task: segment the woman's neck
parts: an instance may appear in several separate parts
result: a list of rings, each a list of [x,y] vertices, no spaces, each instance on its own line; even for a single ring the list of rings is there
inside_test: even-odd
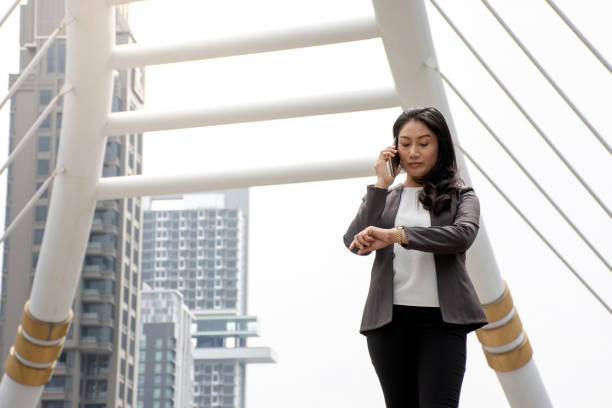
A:
[[[408,178],[403,182],[404,187],[423,187],[423,185],[421,185],[415,182],[414,180]]]

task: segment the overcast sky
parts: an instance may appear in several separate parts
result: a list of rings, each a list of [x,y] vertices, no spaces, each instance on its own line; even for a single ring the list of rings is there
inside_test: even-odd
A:
[[[251,193],[249,288],[249,312],[260,317],[260,338],[249,341],[251,346],[270,346],[278,357],[278,364],[248,366],[247,408],[384,407],[379,384],[369,358],[365,339],[358,331],[368,286],[372,257],[357,257],[346,251],[341,239],[373,177],[357,179],[252,188]],[[534,359],[555,407],[612,407],[612,394],[609,389],[612,374],[612,318],[533,232],[467,159],[470,180],[481,202],[481,216],[501,273],[508,284],[534,351]],[[360,42],[146,68],[146,108],[167,109],[209,106],[394,86],[380,38]],[[374,156],[391,142],[391,127],[401,108],[151,133],[145,135],[144,174],[159,175],[231,168]],[[590,240],[611,261],[610,220],[489,77],[427,1],[429,17],[440,69],[454,82],[509,147]],[[444,1],[441,5],[560,150],[603,201],[612,207],[612,164],[608,154],[521,53],[479,1]],[[370,0],[251,1],[153,0],[132,4],[130,19],[137,41],[144,43],[218,37],[374,14]],[[491,2],[597,129],[612,143],[612,78],[542,0],[505,2]],[[583,277],[612,305],[612,276],[500,148],[448,87],[447,93],[460,144],[466,149]],[[474,332],[469,336],[467,368],[460,407],[508,407],[495,373],[488,367]],[[608,60],[612,60],[611,3],[604,0],[575,2],[557,0],[558,4]],[[0,77],[17,71],[18,43],[15,15],[0,32],[3,57],[0,63]],[[8,107],[0,114],[1,152],[6,157]]]

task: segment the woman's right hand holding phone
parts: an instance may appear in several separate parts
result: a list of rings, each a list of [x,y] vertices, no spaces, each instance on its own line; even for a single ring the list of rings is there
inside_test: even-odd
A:
[[[399,154],[397,149],[393,146],[389,146],[381,151],[379,155],[378,159],[374,167],[376,173],[377,179],[375,186],[379,188],[387,189],[395,180],[395,176],[389,175],[387,167],[387,160],[391,161],[391,160],[395,155]],[[396,176],[399,172],[400,166],[398,165],[396,169],[394,169]]]

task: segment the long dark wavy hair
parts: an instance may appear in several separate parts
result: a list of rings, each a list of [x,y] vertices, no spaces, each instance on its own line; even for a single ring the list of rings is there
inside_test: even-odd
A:
[[[438,155],[436,163],[429,173],[422,178],[414,180],[418,183],[424,187],[419,194],[418,199],[426,210],[433,209],[434,214],[438,214],[452,202],[453,195],[459,192],[465,183],[458,175],[455,151],[449,128],[443,115],[435,107],[417,107],[403,112],[396,120],[393,127],[394,146],[398,145],[399,132],[408,121],[415,120],[421,122],[436,135],[438,142]]]

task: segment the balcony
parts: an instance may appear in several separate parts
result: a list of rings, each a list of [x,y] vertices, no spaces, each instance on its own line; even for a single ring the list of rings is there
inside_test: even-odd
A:
[[[69,369],[66,364],[67,363],[63,362],[57,361],[53,373],[53,375],[68,375],[70,374]]]
[[[109,302],[114,304],[115,300],[115,297],[113,293],[101,293],[99,289],[83,289],[81,299],[85,302]]]
[[[99,339],[95,337],[81,337],[80,348],[89,352],[97,352],[103,354],[112,353],[113,349],[112,341],[107,341],[103,339]]]
[[[101,326],[103,325],[108,326],[113,326],[113,319],[111,316],[107,316],[94,312],[84,312],[80,314],[80,321],[81,325],[85,325],[90,326],[92,325],[97,326]]]
[[[87,366],[86,374],[88,379],[93,378],[104,378],[108,375],[109,371],[109,367],[99,366]]]
[[[119,231],[117,226],[108,223],[104,223],[103,220],[94,218],[92,224],[91,228],[91,232],[95,232],[110,233],[117,235]]]
[[[87,403],[97,403],[102,404],[106,402],[106,400],[108,393],[107,391],[86,391],[84,397]]]
[[[71,393],[64,389],[64,387],[48,387],[50,388],[44,387],[41,399],[48,401],[67,400],[71,400]]]
[[[103,201],[97,201],[96,205],[96,209],[107,209],[111,210],[120,211],[120,207],[117,201],[118,200],[107,200]]]
[[[115,272],[102,265],[88,265],[83,267],[83,277],[86,278],[111,279],[116,280]]]
[[[98,255],[117,256],[117,251],[116,247],[105,246],[100,242],[89,242],[87,246],[86,253],[88,255]]]

